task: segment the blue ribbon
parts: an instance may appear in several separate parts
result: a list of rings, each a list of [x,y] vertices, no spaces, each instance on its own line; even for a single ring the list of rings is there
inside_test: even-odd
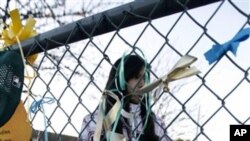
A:
[[[30,107],[29,111],[33,113],[35,113],[40,109],[41,109],[44,117],[44,125],[45,129],[44,133],[45,131],[44,135],[45,141],[48,141],[48,137],[47,128],[48,128],[47,126],[47,122],[45,112],[43,105],[44,104],[50,104],[54,103],[55,100],[53,98],[47,97],[45,97],[43,98],[38,101],[34,100]]]
[[[209,63],[210,64],[211,64],[216,61],[220,59],[221,57],[227,53],[227,51],[231,51],[236,57],[236,53],[240,42],[244,41],[249,38],[250,34],[250,28],[246,28],[237,33],[231,40],[221,45],[218,44],[214,45],[213,46],[213,47],[204,54],[205,56],[205,57]]]

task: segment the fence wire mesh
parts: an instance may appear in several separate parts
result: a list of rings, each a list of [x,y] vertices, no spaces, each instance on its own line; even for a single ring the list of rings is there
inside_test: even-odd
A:
[[[33,68],[37,74],[30,85],[31,100],[27,101],[25,93],[28,89],[27,82],[23,95],[26,105],[35,100],[40,100],[37,96],[54,98],[57,102],[50,104],[44,104],[46,118],[48,122],[46,127],[48,131],[57,135],[55,140],[63,140],[62,136],[66,135],[78,138],[82,132],[81,125],[83,118],[95,110],[98,104],[107,80],[109,71],[115,60],[122,56],[124,52],[137,52],[135,46],[142,50],[151,66],[151,73],[152,79],[156,79],[168,72],[176,61],[186,53],[199,58],[195,65],[203,72],[194,77],[170,83],[170,93],[165,93],[159,88],[152,92],[154,96],[152,110],[165,122],[164,131],[173,140],[180,139],[187,140],[208,141],[229,140],[229,124],[250,124],[249,104],[250,78],[249,74],[250,70],[249,57],[250,53],[249,40],[240,44],[236,57],[229,53],[225,54],[220,60],[210,66],[204,58],[204,53],[215,44],[222,44],[229,40],[241,29],[249,27],[250,5],[249,0],[207,1],[159,1],[155,0],[151,1],[136,1],[104,12],[42,34],[22,43],[26,56],[40,52],[39,56]],[[33,128],[39,131],[44,131],[43,113],[41,109],[31,116]],[[35,137],[43,141],[43,132]],[[19,50],[14,45],[14,49]]]

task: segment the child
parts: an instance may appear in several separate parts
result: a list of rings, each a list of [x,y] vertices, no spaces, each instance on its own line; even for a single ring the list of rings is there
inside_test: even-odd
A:
[[[122,106],[123,110],[133,115],[132,119],[129,119],[121,115],[119,119],[116,127],[115,132],[124,137],[126,141],[136,141],[138,138],[138,141],[170,141],[170,140],[165,133],[163,128],[163,124],[160,119],[156,117],[154,113],[150,109],[147,109],[148,102],[149,100],[148,96],[144,96],[147,94],[135,94],[134,92],[141,88],[145,85],[145,81],[149,80],[149,64],[146,63],[144,59],[137,55],[127,55],[117,60],[111,70],[109,76],[106,86],[105,90],[114,94],[123,102]],[[96,130],[96,125],[98,112],[96,110],[93,114],[89,114],[84,118],[82,126],[81,141],[92,141],[94,134]],[[116,102],[111,96],[107,95],[104,113],[107,114],[115,103]],[[107,140],[104,132],[102,131],[101,141]],[[111,132],[115,124],[112,124]],[[149,110],[149,114],[147,113]]]

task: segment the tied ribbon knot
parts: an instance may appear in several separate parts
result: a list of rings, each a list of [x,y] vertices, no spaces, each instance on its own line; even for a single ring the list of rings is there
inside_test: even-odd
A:
[[[18,43],[36,35],[38,35],[37,34],[36,30],[33,29],[35,25],[36,21],[35,19],[30,16],[27,20],[25,25],[23,26],[21,21],[20,16],[18,9],[13,9],[15,10],[10,11],[10,16],[12,23],[8,24],[10,25],[5,25],[5,29],[0,33],[1,36],[0,39],[3,40],[3,47],[10,46],[14,44]],[[34,55],[27,57],[28,62],[31,64],[33,64],[37,57],[37,54],[34,54]]]
[[[240,31],[229,41],[225,43],[220,45],[218,44],[213,45],[211,49],[207,51],[204,55],[208,62],[211,64],[216,61],[220,59],[221,57],[227,53],[227,51],[231,51],[236,57],[237,50],[240,42],[244,41],[249,38],[250,34],[250,28],[247,28]]]
[[[45,141],[48,141],[48,137],[47,128],[48,128],[47,126],[47,122],[48,122],[46,117],[45,110],[43,105],[46,104],[52,104],[56,101],[52,98],[48,97],[43,97],[45,98],[42,98],[39,100],[38,101],[34,100],[30,107],[29,111],[33,113],[36,113],[40,108],[42,112],[44,117],[44,122],[45,132],[44,137]]]

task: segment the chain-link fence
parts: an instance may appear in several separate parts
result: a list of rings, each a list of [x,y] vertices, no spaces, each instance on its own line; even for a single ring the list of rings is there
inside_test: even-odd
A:
[[[227,53],[218,61],[210,66],[204,57],[204,53],[215,44],[222,44],[229,40],[241,29],[249,27],[250,2],[246,0],[230,0],[226,1],[212,0],[139,0],[83,19],[41,34],[22,43],[23,50],[26,56],[39,53],[38,61],[32,66],[37,74],[30,85],[31,101],[24,100],[26,104],[43,97],[50,97],[57,101],[51,104],[44,104],[45,111],[40,110],[33,114],[31,119],[33,127],[36,131],[36,138],[43,141],[43,134],[44,128],[43,119],[43,112],[45,112],[47,122],[46,129],[51,133],[55,133],[54,140],[69,140],[65,135],[74,136],[73,140],[77,140],[81,133],[81,124],[84,117],[95,110],[97,106],[108,77],[108,73],[114,61],[126,52],[136,52],[135,46],[139,48],[145,53],[147,60],[152,66],[151,71],[152,79],[156,79],[169,71],[175,62],[183,55],[189,54],[198,58],[196,66],[203,72],[194,77],[170,83],[170,92],[166,93],[159,89],[153,91],[154,99],[152,110],[165,122],[164,131],[173,140],[177,139],[207,141],[229,140],[229,124],[250,124],[249,102],[250,78],[249,74],[250,66],[248,58],[250,54],[249,41],[242,42],[237,53],[237,57]],[[18,46],[14,45],[13,49],[18,51]],[[25,89],[23,99],[28,95],[25,95],[28,85]]]

